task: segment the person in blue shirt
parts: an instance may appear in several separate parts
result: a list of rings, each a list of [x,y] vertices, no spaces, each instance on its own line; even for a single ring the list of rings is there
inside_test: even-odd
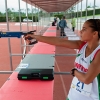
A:
[[[61,27],[60,36],[66,36],[65,31],[64,33],[64,28],[67,27],[67,23],[65,19],[65,16],[63,16],[59,23],[59,24],[60,29]]]

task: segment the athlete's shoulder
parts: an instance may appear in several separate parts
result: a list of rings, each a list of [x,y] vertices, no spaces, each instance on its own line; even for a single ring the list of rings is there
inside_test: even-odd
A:
[[[85,42],[79,41],[79,52],[82,48],[87,42]]]

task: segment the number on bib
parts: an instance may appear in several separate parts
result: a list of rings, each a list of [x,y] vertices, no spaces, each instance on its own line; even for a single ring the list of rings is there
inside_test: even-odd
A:
[[[84,83],[79,81],[77,84],[77,87],[81,88],[82,90],[84,86]]]
[[[72,88],[83,95],[88,96],[90,96],[92,87],[92,83],[88,84],[89,85],[82,83],[84,82],[80,82],[75,76],[72,82],[71,87]]]

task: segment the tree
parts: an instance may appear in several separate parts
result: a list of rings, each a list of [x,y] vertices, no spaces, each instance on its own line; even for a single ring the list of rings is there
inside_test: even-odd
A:
[[[7,8],[8,16],[9,18],[12,12],[10,8]],[[10,21],[10,18],[9,19]]]
[[[91,6],[87,6],[87,8],[91,8]]]
[[[94,6],[91,7],[94,8],[95,6],[95,8],[99,6],[94,5]]]
[[[7,12],[10,13],[11,13],[11,9],[9,8],[7,8]]]
[[[41,15],[42,17],[43,11],[41,11],[43,10],[39,11],[39,15]]]
[[[70,8],[69,11],[70,12],[74,12],[75,10],[75,6],[74,6]]]
[[[10,9],[14,12],[15,11],[14,8]]]
[[[11,9],[12,13],[11,16],[11,20],[14,20],[15,18],[15,9],[13,8]]]
[[[34,14],[35,12],[36,14],[35,8],[32,9]]]
[[[2,13],[0,11],[0,16],[2,16]]]
[[[31,11],[30,8],[27,8],[28,13],[32,12]]]

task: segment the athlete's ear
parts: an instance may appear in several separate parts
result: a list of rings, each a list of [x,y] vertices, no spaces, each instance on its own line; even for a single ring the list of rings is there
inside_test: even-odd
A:
[[[99,37],[98,36],[98,31],[94,31],[93,36]]]

